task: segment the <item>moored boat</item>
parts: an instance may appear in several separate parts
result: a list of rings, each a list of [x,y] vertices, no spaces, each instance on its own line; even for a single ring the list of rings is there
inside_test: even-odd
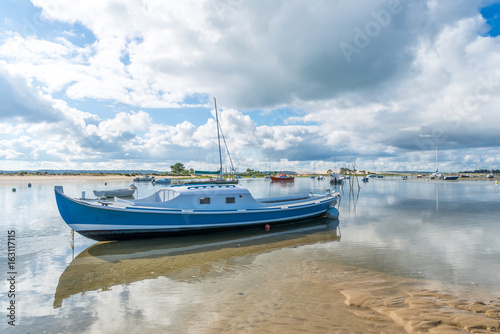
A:
[[[458,176],[445,176],[444,175],[443,180],[457,180],[458,178]]]
[[[271,175],[271,180],[274,181],[294,181],[294,176],[292,175],[287,175],[283,173],[278,174],[280,175]]]
[[[135,185],[131,184],[128,188],[120,189],[100,190],[94,190],[93,192],[96,197],[105,197],[109,198],[118,197],[128,197],[133,196],[137,188],[136,189]]]
[[[153,176],[146,175],[142,176],[136,176],[134,179],[135,182],[150,182],[154,180],[156,178]]]
[[[158,180],[153,179],[152,182],[156,184],[171,184],[172,182],[172,180],[167,178],[163,178]]]
[[[339,176],[337,173],[335,173],[330,175],[330,184],[342,184],[344,179],[344,178]]]
[[[279,224],[324,215],[330,209],[337,211],[334,207],[340,195],[338,193],[310,194],[265,198],[254,198],[247,189],[239,185],[213,185],[175,186],[161,189],[146,198],[131,200],[115,199],[115,201],[106,201],[71,198],[64,193],[62,186],[55,186],[55,195],[58,208],[63,219],[72,229],[83,235],[96,240],[110,240],[157,236],[165,234],[203,232],[212,230],[246,228],[269,224]]]
[[[494,178],[494,174],[491,166],[491,158],[490,161],[490,172],[491,173],[487,174],[487,178]]]

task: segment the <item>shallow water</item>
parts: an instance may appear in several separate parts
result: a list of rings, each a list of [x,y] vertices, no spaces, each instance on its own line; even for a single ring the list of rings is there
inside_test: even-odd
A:
[[[99,243],[76,234],[72,238],[69,227],[60,218],[55,203],[52,182],[30,182],[34,185],[28,189],[26,182],[0,184],[1,232],[2,244],[7,245],[7,232],[15,229],[16,311],[15,327],[9,326],[3,310],[0,328],[20,333],[55,332],[197,332],[327,332],[409,332],[421,330],[429,323],[427,306],[432,305],[430,314],[437,314],[443,310],[455,316],[448,321],[443,314],[435,328],[471,328],[469,321],[479,321],[481,330],[494,329],[499,318],[494,315],[500,296],[500,188],[491,181],[433,181],[372,178],[368,184],[354,185],[352,193],[348,183],[340,190],[342,196],[339,220],[318,219],[284,227],[271,227],[271,231],[257,230],[218,233],[210,235],[120,242]],[[271,183],[262,179],[242,180],[256,198],[331,189],[327,180],[321,181],[298,177],[294,183]],[[131,182],[124,181],[96,182],[58,181],[68,194],[79,198],[84,190],[90,198],[93,189],[128,187]],[[477,314],[467,310],[480,301],[491,311],[481,319],[459,320]],[[162,186],[139,183],[139,197],[146,196]],[[4,285],[0,292],[1,310],[9,306],[8,285]],[[1,248],[2,274],[8,277],[7,246]]]

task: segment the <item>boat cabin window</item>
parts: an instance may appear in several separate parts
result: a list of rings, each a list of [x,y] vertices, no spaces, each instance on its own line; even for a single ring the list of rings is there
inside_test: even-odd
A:
[[[208,197],[206,198],[200,198],[200,204],[210,204],[210,198]]]
[[[235,203],[235,197],[226,197],[226,202],[227,204],[234,203]]]

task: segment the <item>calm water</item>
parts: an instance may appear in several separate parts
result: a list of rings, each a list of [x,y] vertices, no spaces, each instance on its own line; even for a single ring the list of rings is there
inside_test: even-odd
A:
[[[214,298],[226,298],[243,295],[241,291],[266,284],[266,278],[254,274],[263,267],[272,272],[274,265],[299,265],[304,271],[331,268],[337,264],[348,265],[407,278],[415,278],[451,286],[474,288],[491,297],[500,298],[500,186],[491,181],[440,181],[385,179],[371,179],[368,184],[362,184],[359,193],[351,193],[347,185],[341,190],[340,217],[338,221],[322,219],[288,227],[272,228],[270,232],[259,230],[219,233],[214,235],[99,244],[75,233],[73,241],[69,228],[59,216],[54,199],[53,182],[30,182],[34,185],[29,189],[26,182],[0,184],[1,260],[2,281],[0,294],[1,316],[0,328],[19,333],[60,332],[113,332],[119,328],[139,332],[143,329],[185,329],[176,326],[204,310],[205,318],[197,321],[197,325],[216,319],[222,321],[220,312],[214,309]],[[242,180],[256,198],[331,189],[327,180],[321,181],[299,177],[294,183],[271,183],[262,179]],[[6,310],[9,305],[7,277],[7,233],[15,229],[16,311],[15,329],[7,324]],[[66,193],[76,197],[84,190],[90,197],[92,190],[106,188],[103,182],[64,181],[56,184],[63,185]],[[143,197],[162,187],[139,183],[139,196]],[[107,188],[127,187],[131,181],[109,181]]]

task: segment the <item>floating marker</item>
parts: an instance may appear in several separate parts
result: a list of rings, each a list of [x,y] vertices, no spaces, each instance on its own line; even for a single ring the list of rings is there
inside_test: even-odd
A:
[[[28,187],[31,187],[32,186],[31,183],[28,183]]]
[[[16,188],[12,188],[12,192],[16,192]]]
[[[270,230],[270,225],[268,224],[265,225],[265,230],[268,231]]]

